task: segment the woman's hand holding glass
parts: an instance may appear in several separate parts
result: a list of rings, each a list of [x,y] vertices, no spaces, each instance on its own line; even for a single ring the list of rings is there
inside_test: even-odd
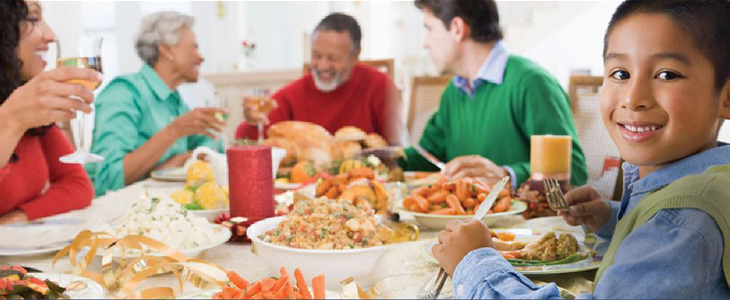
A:
[[[173,121],[168,127],[173,130],[175,136],[179,138],[187,136],[200,134],[208,136],[214,139],[217,137],[211,131],[218,133],[220,133],[225,125],[225,121],[215,116],[222,114],[227,116],[228,112],[226,109],[214,107],[206,107],[204,108],[196,108],[184,114]]]
[[[29,129],[47,125],[57,122],[68,121],[76,117],[76,111],[91,112],[90,105],[93,101],[94,95],[88,88],[81,84],[69,82],[73,79],[101,82],[102,76],[99,72],[89,69],[63,67],[39,74],[25,84],[14,91],[0,108],[3,118],[7,118],[21,133]],[[70,98],[70,96],[74,96],[83,101]]]

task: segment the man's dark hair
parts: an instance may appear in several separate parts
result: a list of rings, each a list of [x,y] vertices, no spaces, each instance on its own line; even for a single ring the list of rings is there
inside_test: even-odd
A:
[[[716,89],[720,90],[730,78],[730,27],[727,23],[730,19],[730,2],[726,0],[628,0],[619,5],[610,22],[604,38],[604,58],[608,47],[608,37],[617,24],[634,14],[640,13],[657,14],[664,14],[687,32],[693,39],[694,44],[708,59],[714,67]]]
[[[362,36],[361,29],[357,21],[351,16],[341,13],[332,13],[320,21],[314,30],[314,34],[321,30],[328,31],[344,32],[344,31],[348,32],[353,43],[353,51],[360,48],[361,40]]]
[[[458,17],[464,20],[471,30],[470,38],[479,43],[488,43],[503,39],[503,34],[499,24],[499,13],[495,1],[491,0],[416,0],[415,5],[420,9],[429,11],[442,21],[447,29],[449,28],[453,18]]]

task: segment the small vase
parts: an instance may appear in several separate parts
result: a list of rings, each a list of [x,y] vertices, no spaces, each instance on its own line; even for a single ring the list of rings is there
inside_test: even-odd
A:
[[[244,55],[241,55],[238,60],[235,64],[235,69],[238,71],[248,71],[253,69],[253,61],[251,57],[248,57]]]

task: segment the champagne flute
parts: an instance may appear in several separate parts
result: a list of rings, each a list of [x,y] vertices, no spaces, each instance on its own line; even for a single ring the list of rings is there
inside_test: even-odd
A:
[[[63,58],[57,59],[57,67],[73,67],[91,69],[102,72],[101,52],[102,38],[98,37],[82,36],[79,40],[75,48],[66,49],[62,57],[59,49],[58,56]],[[104,158],[98,155],[90,153],[90,138],[86,133],[86,129],[87,115],[81,111],[76,111],[77,117],[71,122],[76,124],[76,128],[74,136],[74,143],[77,149],[74,153],[60,157],[60,161],[64,163],[75,164],[81,164],[101,162]],[[92,91],[96,90],[102,82],[74,79],[67,82],[80,84]],[[79,97],[71,96],[71,98],[81,101]],[[56,45],[60,49],[59,43],[57,41]]]
[[[212,107],[224,109],[228,109],[228,98],[221,95],[216,91],[213,98],[206,98],[205,103],[206,107]],[[221,133],[215,132],[217,133],[213,133],[219,140],[220,138],[225,150],[229,147],[228,139],[226,137],[224,132],[219,132]],[[214,116],[220,121],[227,122],[228,118],[228,113],[216,112]]]
[[[268,114],[273,108],[273,101],[275,100],[268,98],[269,90],[262,88],[254,88],[252,96],[245,98],[254,108],[255,112],[260,113]],[[260,145],[263,141],[264,137],[264,126],[263,122],[257,122],[257,126],[258,136],[257,141]]]

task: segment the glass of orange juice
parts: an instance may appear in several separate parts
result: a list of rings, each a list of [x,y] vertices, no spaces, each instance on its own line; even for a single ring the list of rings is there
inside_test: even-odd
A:
[[[101,51],[102,41],[102,37],[93,37],[84,35],[80,37],[75,48],[64,48],[63,51],[58,51],[57,67],[71,67],[92,69],[102,73]],[[60,158],[60,162],[78,164],[93,163],[103,161],[103,157],[90,153],[91,137],[86,133],[87,115],[81,111],[76,111],[77,116],[75,120],[71,122],[71,127],[74,132],[74,141],[76,148],[75,152]],[[83,85],[93,92],[100,86],[101,82],[75,79],[68,82],[75,83]],[[81,100],[77,97],[71,96],[71,98],[75,98]]]

